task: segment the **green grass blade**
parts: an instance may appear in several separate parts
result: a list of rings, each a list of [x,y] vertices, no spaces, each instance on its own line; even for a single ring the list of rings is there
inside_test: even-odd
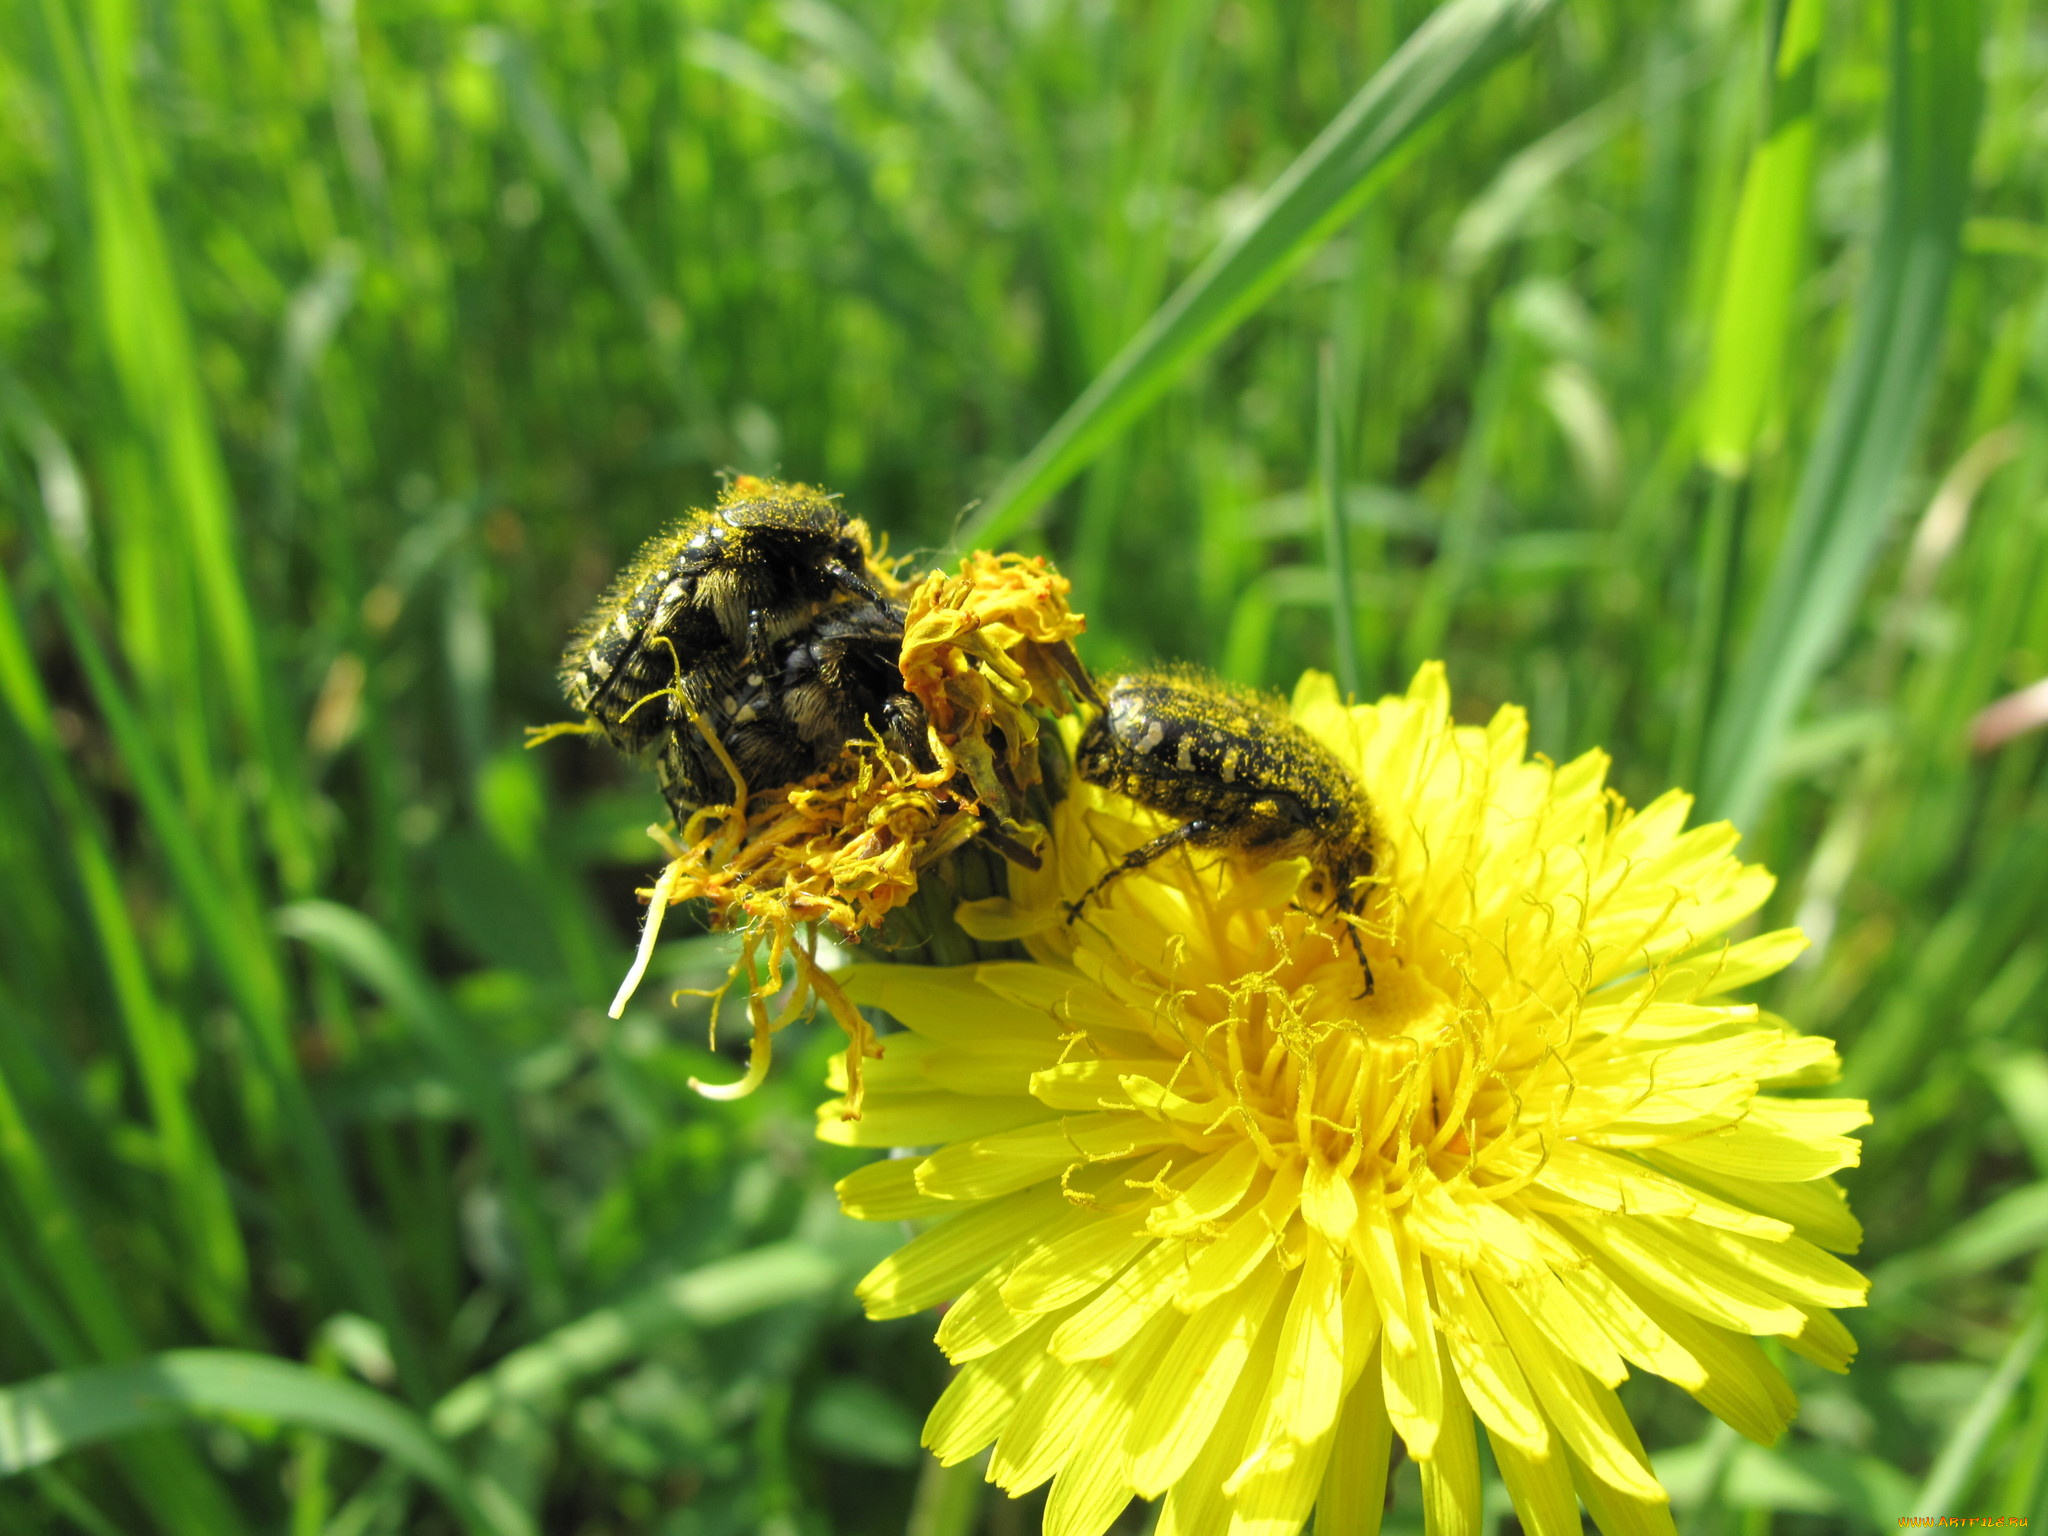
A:
[[[0,1303],[10,1309],[21,1336],[32,1342],[52,1362],[65,1367],[90,1363],[91,1353],[56,1298],[39,1276],[29,1272],[30,1256],[27,1246],[0,1243]]]
[[[2037,1350],[2026,1387],[2028,1405],[2024,1415],[2018,1416],[2004,1448],[2007,1465],[1997,1498],[1998,1506],[2028,1515],[2033,1524],[2048,1516],[2048,1355]],[[2048,1265],[2037,1258],[2033,1266],[2028,1309],[2034,1322],[2048,1315]]]
[[[1978,71],[1980,16],[1976,0],[1894,0],[1892,15],[1893,92],[1889,117],[1890,166],[1882,221],[1850,348],[1834,374],[1821,427],[1801,477],[1792,517],[1756,619],[1709,737],[1702,798],[1708,816],[1749,823],[1764,802],[1777,752],[1811,685],[1846,633],[1865,580],[1889,529],[1898,486],[1936,372],[1948,295],[1968,193],[1980,95]]]
[[[541,1402],[580,1380],[610,1369],[683,1326],[708,1327],[823,1294],[841,1282],[842,1266],[813,1245],[794,1240],[765,1247],[649,1284],[617,1303],[594,1311],[506,1357],[488,1372],[460,1384],[437,1404],[431,1418],[436,1432],[452,1440],[480,1427],[499,1405]]]
[[[724,433],[685,347],[685,318],[678,304],[662,290],[606,191],[571,138],[537,74],[530,53],[518,38],[494,28],[479,28],[473,45],[498,72],[513,114],[535,158],[563,190],[614,283],[642,325],[659,373],[685,414],[686,425],[702,434],[705,457],[715,457],[723,450]]]
[[[1507,160],[1485,190],[1462,212],[1449,240],[1447,258],[1454,272],[1473,273],[1523,229],[1531,213],[1566,173],[1618,135],[1642,109],[1638,91],[1621,91],[1545,134]],[[1683,79],[1675,97],[1692,83]]]
[[[283,1012],[283,985],[267,947],[250,937],[249,889],[223,876],[209,858],[135,697],[140,690],[124,686],[110,647],[103,642],[85,601],[88,577],[33,518],[28,529],[42,543],[52,598],[96,707],[100,710],[171,870],[203,936],[210,940],[224,980],[255,1019],[275,1017]]]
[[[90,1243],[77,1206],[22,1115],[9,1082],[0,1077],[0,1165],[15,1196],[34,1223],[37,1245],[71,1314],[78,1319],[94,1351],[102,1356],[128,1356],[140,1347],[134,1324]],[[163,1529],[181,1536],[229,1536],[241,1528],[225,1491],[188,1445],[173,1437],[150,1435],[126,1447],[121,1459],[130,1478]],[[5,1409],[0,1407],[0,1441],[4,1441]]]
[[[0,1076],[0,1166],[13,1193],[34,1224],[41,1255],[57,1279],[63,1297],[96,1353],[107,1358],[134,1353],[142,1346],[135,1328],[86,1236],[86,1230],[56,1171],[18,1106],[11,1084]]]
[[[503,1174],[535,1312],[545,1322],[559,1317],[565,1304],[565,1288],[550,1221],[542,1205],[539,1183],[502,1081],[471,1040],[464,1025],[429,982],[376,925],[358,912],[329,902],[306,902],[287,907],[278,916],[283,931],[312,945],[342,965],[409,1022],[457,1086]]]
[[[1949,1017],[1953,999],[1977,992],[1980,979],[1994,975],[2005,952],[2028,935],[2048,894],[2048,827],[2024,822],[2007,828],[1998,846],[1982,859],[1963,888],[1950,894],[1944,911],[1926,932],[1859,1033],[1845,1065],[1844,1092],[1876,1098],[1888,1097],[1935,1053],[1955,1038],[1929,1030],[1927,1021]]]
[[[1669,778],[1677,785],[1696,785],[1704,735],[1709,725],[1716,689],[1725,669],[1725,649],[1740,530],[1748,505],[1748,481],[1723,474],[1714,476],[1700,522],[1693,560],[1692,619],[1680,685]]]
[[[1027,455],[1007,473],[978,514],[958,533],[955,543],[996,545],[1010,538],[1197,357],[1258,306],[1321,241],[1354,213],[1376,185],[1375,174],[1447,105],[1514,51],[1549,8],[1552,0],[1453,0],[1433,13],[1266,192],[1241,230],[1226,238],[1133,337]]]
[[[1334,345],[1326,342],[1319,354],[1319,375],[1317,424],[1316,506],[1323,533],[1325,559],[1331,579],[1333,669],[1341,694],[1355,701],[1362,693],[1356,626],[1356,604],[1342,480],[1342,461],[1338,424],[1336,353]]]
[[[1674,783],[1697,783],[1703,743],[1725,668],[1735,556],[1750,498],[1746,482],[1751,452],[1782,382],[1782,367],[1795,295],[1803,273],[1811,207],[1816,128],[1816,83],[1825,15],[1823,0],[1793,0],[1780,21],[1766,132],[1750,156],[1737,208],[1714,320],[1709,367],[1698,405],[1699,454],[1715,474],[1700,527],[1695,563],[1692,623],[1671,762]]]
[[[976,1530],[985,1501],[987,1457],[982,1455],[948,1466],[928,1457],[922,1466],[916,1496],[904,1536],[969,1536]]]
[[[147,179],[146,158],[128,97],[126,16],[110,4],[94,8],[94,48],[87,49],[66,6],[47,0],[40,8],[69,130],[80,150],[90,209],[94,316],[140,450],[114,493],[142,503],[160,498],[171,527],[155,529],[156,579],[172,585],[180,570],[189,570],[192,619],[215,675],[207,694],[225,701],[238,746],[257,753],[265,769],[264,820],[285,886],[296,891],[311,884],[316,862],[295,759],[282,740],[261,657],[260,630],[241,567],[233,498],[176,275]],[[212,795],[201,775],[189,778],[188,793]],[[198,720],[178,720],[181,733],[202,730]]]
[[[1710,367],[1703,394],[1699,428],[1701,458],[1725,476],[1743,475],[1773,392],[1781,386],[1781,365],[1809,224],[1815,150],[1815,86],[1827,7],[1823,0],[1792,0],[1783,20],[1773,78],[1768,134],[1755,150],[1746,173],[1716,315]]]
[[[1459,602],[1465,596],[1484,558],[1495,461],[1500,452],[1518,380],[1523,376],[1526,346],[1509,320],[1497,314],[1491,327],[1492,341],[1481,375],[1474,386],[1475,401],[1470,425],[1458,450],[1458,462],[1444,514],[1436,558],[1423,574],[1403,635],[1403,662],[1408,671],[1443,654]]]
[[[377,1261],[367,1226],[343,1176],[340,1153],[314,1108],[290,1035],[279,957],[261,937],[263,925],[247,909],[248,893],[221,878],[206,858],[141,719],[84,610],[62,555],[47,538],[43,544],[56,605],[94,700],[117,747],[182,900],[242,1017],[262,1070],[259,1081],[311,1187],[312,1218],[325,1229],[331,1264],[348,1278],[356,1302],[388,1328],[410,1391],[423,1388],[419,1352],[401,1318],[390,1278]]]
[[[2038,1181],[2015,1188],[1945,1230],[1937,1242],[1889,1261],[1882,1275],[1890,1288],[1975,1276],[2048,1247],[2048,1181]]]
[[[83,1536],[125,1536],[119,1525],[104,1514],[88,1499],[51,1467],[36,1468],[30,1475],[37,1492],[67,1519],[77,1526]]]
[[[473,1497],[464,1471],[419,1417],[395,1401],[355,1382],[324,1375],[289,1360],[238,1351],[186,1350],[163,1353],[131,1364],[52,1374],[0,1390],[0,1475],[12,1475],[100,1442],[208,1415],[247,1415],[299,1425],[360,1443],[383,1453],[440,1492],[466,1529],[480,1536],[513,1536],[502,1523],[488,1519]]]
[[[2004,1411],[2048,1339],[2048,1319],[2040,1307],[2037,1293],[2036,1305],[2025,1327],[2014,1337],[1993,1372],[1949,1435],[1924,1483],[1912,1513],[1917,1516],[1941,1515],[1961,1508],[1971,1489],[1971,1480]]]
[[[742,39],[707,28],[692,29],[684,48],[689,61],[754,97],[819,150],[852,214],[852,237],[860,256],[851,268],[865,279],[864,286],[906,334],[927,345],[939,342],[946,322],[956,318],[948,312],[949,287],[926,253],[900,225],[889,206],[877,196],[875,169],[867,152],[846,133],[830,94],[819,90],[816,81],[772,61]]]
[[[1247,581],[1233,605],[1218,659],[1218,669],[1225,678],[1253,685],[1267,684],[1266,667],[1272,648],[1273,636],[1281,604],[1275,591],[1275,572],[1268,570]]]
[[[33,666],[8,584],[0,583],[0,697],[33,753],[55,807],[105,966],[106,976],[148,1102],[185,1248],[193,1260],[186,1277],[189,1297],[216,1337],[233,1338],[240,1332],[238,1313],[248,1294],[247,1260],[218,1160],[188,1097],[194,1050],[177,1017],[158,997],[106,837],[63,757],[49,700]]]
[[[323,1536],[365,1536],[403,1528],[403,1510],[407,1507],[412,1491],[410,1481],[397,1465],[387,1462],[376,1470],[325,1527]]]

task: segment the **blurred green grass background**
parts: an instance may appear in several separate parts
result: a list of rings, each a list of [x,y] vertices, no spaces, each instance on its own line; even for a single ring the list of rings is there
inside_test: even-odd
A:
[[[860,1323],[847,1282],[895,1238],[838,1219],[828,1189],[844,1165],[808,1139],[827,1032],[798,1041],[756,1099],[708,1105],[684,1082],[738,1071],[706,1053],[702,1005],[665,996],[723,971],[716,940],[678,937],[621,1024],[602,1016],[633,936],[652,787],[595,751],[522,752],[520,727],[560,716],[552,665],[565,632],[636,542],[741,469],[823,483],[909,552],[990,536],[1053,553],[1076,582],[1094,664],[1171,655],[1274,687],[1317,665],[1371,697],[1441,654],[1468,720],[1519,700],[1550,755],[1605,748],[1631,800],[1686,782],[1782,877],[1767,920],[1802,923],[1815,945],[1764,1002],[1842,1044],[1877,1118],[1850,1184],[1877,1286],[1845,1381],[1790,1364],[1807,1406],[1778,1448],[1747,1446],[1659,1382],[1629,1397],[1689,1533],[1871,1531],[1911,1512],[2048,1516],[2047,732],[1972,749],[1977,712],[2048,672],[2048,15],[2023,0],[1458,0],[1396,56],[1433,9],[1419,0],[990,0],[184,5],[10,0],[0,80],[0,1349],[0,1530],[30,1532],[1024,1532],[1036,1513],[919,1470],[916,1426],[943,1379],[924,1321]],[[1411,1470],[1388,1528],[1420,1531]]]

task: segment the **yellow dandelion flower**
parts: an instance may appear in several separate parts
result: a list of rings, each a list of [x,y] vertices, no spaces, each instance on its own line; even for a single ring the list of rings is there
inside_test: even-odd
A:
[[[1836,1051],[1730,996],[1788,963],[1805,941],[1787,930],[1732,943],[1721,936],[1765,901],[1772,877],[1735,859],[1732,827],[1684,828],[1690,799],[1675,792],[1632,812],[1607,788],[1601,753],[1560,766],[1528,757],[1523,713],[1505,708],[1484,728],[1453,726],[1443,671],[1430,665],[1403,696],[1347,709],[1319,676],[1297,690],[1293,716],[1348,763],[1375,807],[1383,881],[1364,917],[1375,988],[1366,996],[1339,918],[1291,902],[1307,868],[1182,851],[1120,881],[1071,924],[1061,908],[1164,823],[1124,799],[1077,781],[1057,813],[1046,867],[1012,877],[1013,898],[962,913],[968,930],[1025,937],[1034,959],[945,970],[874,965],[843,977],[849,998],[886,1009],[906,1026],[871,1070],[862,1121],[823,1109],[820,1135],[839,1144],[937,1148],[862,1168],[839,1186],[852,1215],[935,1222],[867,1276],[859,1292],[872,1317],[903,1316],[950,1300],[937,1341],[960,1368],[926,1424],[926,1443],[947,1464],[994,1447],[987,1475],[1014,1495],[1051,1480],[1047,1532],[1099,1536],[1132,1497],[1163,1498],[1161,1536],[1287,1536],[1316,1511],[1319,1530],[1376,1531],[1393,1436],[1420,1465],[1428,1529],[1443,1536],[1479,1528],[1481,1424],[1525,1528],[1542,1536],[1579,1532],[1581,1503],[1610,1535],[1673,1531],[1665,1495],[1614,1392],[1632,1367],[1671,1379],[1744,1435],[1770,1442],[1797,1406],[1759,1337],[1841,1371],[1855,1344],[1829,1309],[1861,1304],[1866,1281],[1839,1258],[1861,1235],[1830,1175],[1856,1162],[1862,1102],[1781,1095],[1835,1076]]]

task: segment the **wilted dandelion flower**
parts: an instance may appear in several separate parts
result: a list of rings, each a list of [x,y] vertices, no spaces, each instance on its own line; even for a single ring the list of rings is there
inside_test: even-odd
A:
[[[1358,962],[1336,922],[1290,903],[1307,867],[1183,852],[1122,880],[1071,925],[1060,908],[1163,823],[1127,801],[1077,781],[1057,813],[1046,868],[961,917],[971,933],[1023,936],[1035,959],[947,970],[873,966],[850,973],[846,991],[906,1024],[870,1071],[865,1119],[821,1111],[828,1141],[938,1149],[861,1169],[840,1185],[846,1209],[866,1219],[938,1219],[862,1282],[870,1315],[898,1317],[950,1300],[937,1340],[960,1369],[927,1422],[926,1443],[949,1464],[994,1445],[988,1475],[1015,1495],[1052,1479],[1045,1529],[1061,1536],[1097,1536],[1133,1496],[1164,1499],[1165,1536],[1266,1532],[1376,1530],[1393,1435],[1420,1465],[1431,1532],[1479,1528],[1478,1422],[1527,1530],[1576,1534],[1580,1500],[1607,1532],[1672,1531],[1665,1495],[1613,1390],[1634,1367],[1671,1379],[1752,1439],[1775,1439],[1797,1402],[1756,1339],[1774,1337],[1825,1368],[1845,1369],[1855,1344],[1828,1308],[1861,1304],[1865,1280],[1826,1250],[1853,1251],[1860,1233],[1830,1175],[1856,1161],[1862,1102],[1779,1096],[1835,1077],[1835,1051],[1730,996],[1784,966],[1804,944],[1796,931],[1722,940],[1772,889],[1766,871],[1737,862],[1726,824],[1683,830],[1690,800],[1675,791],[1632,813],[1605,786],[1601,753],[1560,766],[1527,758],[1524,715],[1504,708],[1486,728],[1453,727],[1442,669],[1429,666],[1404,696],[1349,709],[1315,676],[1296,693],[1294,717],[1350,765],[1373,805],[1382,857],[1364,924],[1375,989],[1362,997]]]
[[[726,989],[743,980],[753,1041],[746,1075],[730,1085],[692,1084],[711,1098],[737,1098],[756,1089],[772,1065],[772,1036],[821,1002],[848,1034],[851,1050],[846,1115],[858,1118],[862,1060],[876,1053],[871,1030],[813,957],[821,925],[849,944],[872,938],[916,895],[921,877],[979,835],[1013,858],[1037,863],[1044,838],[1030,799],[1040,783],[1039,721],[1070,709],[1069,695],[1090,687],[1070,643],[1086,624],[1066,603],[1070,584],[1042,558],[976,551],[950,576],[935,572],[906,587],[899,672],[925,723],[922,763],[881,737],[850,742],[825,769],[797,783],[745,788],[732,805],[706,806],[689,817],[675,839],[655,828],[671,858],[646,894],[650,907],[639,950],[610,1010],[617,1018],[645,973],[668,906],[703,900],[712,926],[741,932],[740,950]],[[707,730],[705,739],[737,784],[744,781],[722,742]],[[779,1007],[769,1001],[781,989],[786,960],[797,978]]]

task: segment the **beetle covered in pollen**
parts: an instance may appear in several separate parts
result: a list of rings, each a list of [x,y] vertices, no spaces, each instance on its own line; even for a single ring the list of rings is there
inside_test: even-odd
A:
[[[827,767],[853,741],[874,735],[927,771],[932,765],[923,708],[906,690],[897,664],[904,635],[902,607],[892,602],[847,601],[823,608],[809,623],[772,646],[766,658],[733,657],[690,673],[681,683],[700,728],[685,713],[663,738],[656,761],[658,783],[680,822],[694,807],[731,802],[736,790],[712,740],[721,745],[750,791],[795,784]]]
[[[1374,982],[1358,929],[1378,861],[1370,802],[1342,761],[1266,697],[1186,667],[1133,673],[1117,679],[1105,692],[1104,706],[1081,736],[1075,759],[1077,776],[1178,820],[1178,824],[1131,851],[1067,908],[1070,922],[1111,883],[1181,846],[1240,850],[1266,858],[1306,857],[1327,897],[1327,909],[1342,920],[1371,994]]]
[[[740,477],[712,511],[695,513],[645,544],[571,639],[560,667],[564,694],[622,751],[637,756],[706,702],[713,679],[704,677],[738,663],[767,661],[773,644],[810,624],[828,605],[847,598],[878,604],[887,601],[870,558],[866,525],[848,518],[832,498],[811,488]]]

